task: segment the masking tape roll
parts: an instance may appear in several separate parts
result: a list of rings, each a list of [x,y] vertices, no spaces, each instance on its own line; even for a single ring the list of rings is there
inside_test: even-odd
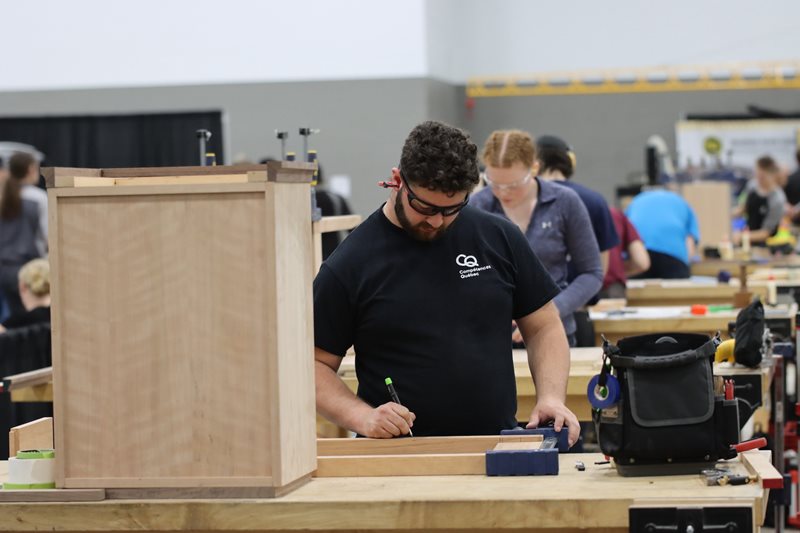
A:
[[[51,450],[48,458],[27,458],[13,457],[8,460],[8,480],[3,486],[4,490],[36,489],[47,488],[55,488],[55,461]],[[47,452],[19,452],[26,455],[36,453],[43,455]]]

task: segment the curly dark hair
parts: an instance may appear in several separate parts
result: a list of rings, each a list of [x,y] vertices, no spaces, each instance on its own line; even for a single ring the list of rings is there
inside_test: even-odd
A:
[[[449,194],[472,190],[479,183],[479,174],[477,158],[477,147],[466,132],[443,123],[434,121],[426,121],[415,127],[408,136],[403,146],[400,165],[404,178],[410,182],[428,189]]]

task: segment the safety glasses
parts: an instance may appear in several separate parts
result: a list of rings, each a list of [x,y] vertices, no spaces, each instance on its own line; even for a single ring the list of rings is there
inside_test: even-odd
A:
[[[507,190],[511,191],[516,190],[526,185],[531,180],[532,176],[530,172],[523,178],[514,182],[507,184],[501,184],[493,182],[488,176],[488,174],[484,172],[483,174],[483,178],[486,184],[490,187],[495,190],[503,191]]]
[[[438,206],[425,201],[416,196],[411,189],[401,170],[400,175],[404,184],[409,205],[418,213],[424,216],[430,217],[439,214],[445,217],[454,216],[468,204],[469,193],[461,203],[448,206]]]

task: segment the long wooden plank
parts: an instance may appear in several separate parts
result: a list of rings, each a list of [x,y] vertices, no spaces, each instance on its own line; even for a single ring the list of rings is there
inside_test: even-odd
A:
[[[106,494],[104,489],[48,489],[46,490],[0,490],[0,503],[17,502],[88,502],[101,501],[105,499]]]
[[[502,442],[526,442],[537,443],[544,439],[538,435],[502,436],[489,436],[418,437],[410,438],[380,439],[361,439],[345,438],[317,439],[317,457],[332,456],[345,456],[349,455],[363,456],[414,454],[444,454],[481,453],[494,448],[498,444]]]
[[[352,229],[361,223],[362,217],[359,215],[342,215],[340,216],[327,216],[313,223],[313,229],[314,233],[325,233]]]
[[[247,165],[194,166],[170,167],[150,167],[128,168],[108,168],[100,170],[102,177],[123,178],[140,178],[166,176],[191,176],[226,174],[246,174],[251,171],[266,171],[266,165],[260,165],[251,164]]]
[[[42,368],[23,373],[7,376],[3,378],[3,391],[12,391],[21,388],[45,384],[52,382],[53,371],[52,366]]]
[[[387,476],[405,476],[476,475],[485,474],[485,452],[482,453],[444,454],[394,455],[378,455],[328,456],[318,458],[318,466],[314,477],[364,477]]]
[[[54,447],[53,428],[53,417],[44,417],[28,423],[11,428],[9,435],[9,456],[14,458],[19,450],[40,449],[51,449]]]
[[[153,176],[152,177],[122,178],[116,178],[112,179],[104,178],[100,178],[107,181],[111,181],[113,185],[122,186],[166,185],[203,184],[232,183],[248,183],[250,174],[214,174],[212,175]],[[266,181],[266,173],[263,173],[265,179],[261,181]]]

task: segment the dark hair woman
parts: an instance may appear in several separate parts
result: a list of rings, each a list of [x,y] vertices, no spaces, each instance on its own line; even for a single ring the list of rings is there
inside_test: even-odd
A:
[[[45,192],[34,186],[39,177],[39,165],[35,158],[26,153],[16,153],[9,159],[9,175],[0,191],[0,291],[12,314],[24,312],[24,308],[20,299],[17,278],[20,268],[29,261],[47,255],[47,198]]]

